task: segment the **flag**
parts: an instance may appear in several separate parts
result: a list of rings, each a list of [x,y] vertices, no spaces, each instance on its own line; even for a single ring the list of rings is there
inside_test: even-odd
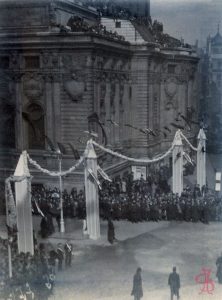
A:
[[[183,155],[188,162],[193,165],[194,165],[192,160],[189,155],[185,152],[183,152]]]
[[[101,186],[99,181],[93,172],[91,168],[89,168],[88,171],[90,175],[93,179],[101,191]]]
[[[112,181],[109,177],[102,169],[100,166],[97,166],[97,169],[100,175],[106,180],[110,182],[112,182]]]
[[[46,217],[45,216],[42,211],[39,207],[35,199],[34,201],[38,212],[42,217]]]

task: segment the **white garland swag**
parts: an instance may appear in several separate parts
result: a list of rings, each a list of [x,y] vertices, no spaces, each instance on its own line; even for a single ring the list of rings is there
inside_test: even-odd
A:
[[[130,157],[128,157],[122,154],[115,152],[110,149],[105,148],[105,147],[100,145],[94,141],[91,142],[95,145],[95,146],[99,148],[105,152],[106,152],[114,156],[116,156],[125,160],[132,161],[132,162],[145,163],[152,163],[157,162],[163,159],[169,155],[172,151],[174,147],[174,143],[172,143],[171,147],[165,153],[159,157],[157,157],[153,159],[138,159]]]
[[[91,143],[102,150],[103,151],[112,155],[120,158],[125,160],[137,163],[154,163],[164,159],[166,157],[171,153],[175,145],[175,141],[173,141],[171,147],[163,154],[159,156],[152,159],[139,159],[126,156],[117,152],[112,151],[112,150],[105,147],[92,140],[87,143]],[[68,169],[68,170],[60,172],[50,171],[41,167],[38,163],[29,156],[29,154],[26,154],[29,162],[31,164],[35,167],[40,171],[54,177],[64,176],[71,173],[78,167],[83,163],[86,157],[86,154],[83,155],[76,164]],[[198,148],[194,147],[188,140],[180,130],[179,129],[176,133],[175,137],[179,137],[179,136],[184,139],[186,143],[190,146],[192,150],[197,151],[198,151]]]
[[[50,171],[41,167],[35,160],[31,159],[29,155],[27,153],[27,158],[30,164],[31,164],[35,167],[40,171],[54,177],[64,176],[71,173],[78,167],[79,167],[84,160],[85,158],[83,155],[76,164],[68,169],[69,170],[60,172]]]

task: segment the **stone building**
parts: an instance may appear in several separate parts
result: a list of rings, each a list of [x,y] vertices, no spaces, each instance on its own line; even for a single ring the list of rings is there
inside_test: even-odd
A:
[[[219,26],[215,35],[207,37],[206,47],[199,49],[200,63],[199,62],[200,82],[200,113],[203,117],[204,122],[206,126],[207,140],[207,161],[208,181],[208,185],[214,189],[216,182],[216,172],[221,172],[222,168],[222,158],[221,160],[222,144],[220,138],[222,134],[222,122],[221,118],[222,108],[222,38]]]
[[[208,131],[208,151],[211,153],[220,153],[222,145],[218,137],[222,134],[222,124],[221,120],[222,106],[222,35],[221,37],[219,26],[217,32],[213,37],[208,37],[205,50],[202,50],[200,57],[201,57],[200,65],[202,82],[201,87],[202,94],[201,99],[203,113],[207,115]]]
[[[30,155],[44,167],[51,170],[58,170],[58,160],[55,152],[51,151],[50,140],[54,147],[64,148],[62,169],[66,169],[75,162],[71,145],[81,154],[88,138],[88,116],[96,112],[106,132],[108,140],[107,146],[120,152],[136,157],[145,157],[154,155],[163,151],[169,146],[177,129],[174,125],[184,126],[183,119],[175,121],[180,113],[186,116],[191,108],[193,112],[197,110],[197,69],[198,59],[195,50],[164,33],[162,24],[146,18],[132,19],[116,19],[100,16],[95,8],[84,5],[79,2],[64,0],[12,0],[0,2],[0,69],[1,127],[0,177],[2,181],[14,170],[18,157],[22,150],[27,149]],[[111,174],[123,172],[131,167],[128,163],[112,159],[102,154],[99,159],[104,168]],[[66,187],[83,185],[83,173],[81,169],[66,177],[64,181]],[[55,185],[56,179],[50,178],[31,168],[34,183],[43,183],[47,179],[48,184]],[[99,132],[98,141],[102,143],[101,130],[94,125],[94,130]],[[155,131],[155,137],[142,130],[149,128]],[[194,129],[186,131],[191,139],[196,133]]]

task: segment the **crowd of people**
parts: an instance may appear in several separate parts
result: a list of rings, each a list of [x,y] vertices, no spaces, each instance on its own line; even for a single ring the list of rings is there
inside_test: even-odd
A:
[[[91,25],[82,18],[78,16],[72,16],[68,21],[67,23],[67,27],[63,27],[62,26],[61,31],[67,32],[67,29],[70,28],[70,31],[73,32],[90,32],[114,39],[115,40],[123,41],[126,39],[125,38],[117,33],[118,32],[109,31],[105,28],[107,27],[103,25],[99,22],[93,25]]]
[[[145,26],[150,32],[153,37],[154,41],[160,44],[164,47],[177,47],[192,48],[188,43],[184,44],[184,42],[170,36],[170,35],[163,33],[163,24],[155,19],[153,22],[151,16],[139,15],[134,13],[129,9],[111,1],[90,0],[86,0],[84,4],[95,7],[99,13],[100,16],[105,17],[111,18],[115,20],[121,19],[125,19],[130,21],[136,24]]]
[[[201,222],[208,223],[211,221],[222,221],[222,199],[213,191],[206,186],[201,189],[196,185],[192,188],[186,186],[180,196],[173,194],[168,183],[168,179],[170,176],[170,169],[164,166],[159,169],[154,171],[146,178],[141,177],[140,179],[134,181],[133,173],[129,173],[122,177],[118,176],[111,181],[103,181],[99,193],[100,217],[106,220],[127,220],[131,222],[156,221],[172,221]],[[41,186],[32,189],[32,204],[34,213],[42,212],[41,233],[43,237],[47,237],[55,231],[52,219],[55,216],[59,230],[60,224],[60,194],[57,188],[52,189]],[[85,192],[82,190],[78,191],[74,187],[69,194],[65,189],[63,192],[63,208],[65,218],[76,218],[84,220],[86,216]],[[44,233],[44,228],[48,229]]]
[[[183,41],[173,37],[168,34],[163,32],[163,24],[157,20],[153,20],[149,17],[138,15],[133,15],[128,9],[121,8],[109,10],[106,5],[98,8],[100,16],[112,18],[112,19],[117,21],[122,19],[126,19],[133,23],[137,29],[137,25],[145,27],[143,28],[149,31],[151,37],[152,35],[152,41],[157,43],[164,47],[180,47],[192,49],[191,45],[188,44]],[[107,30],[106,26],[102,25],[99,18],[96,24],[90,24],[82,18],[74,15],[68,21],[66,26],[62,25],[58,25],[61,33],[76,32],[91,32],[97,34],[114,39],[120,41],[124,41],[125,37],[120,35],[115,31]]]
[[[58,216],[60,211],[60,190],[56,187],[52,188],[48,188],[42,185],[32,186],[32,206],[34,214],[39,214],[39,208],[43,214],[50,214],[53,216]],[[85,219],[85,194],[83,190],[76,191],[78,190],[74,188],[68,193],[65,188],[62,194],[63,204],[63,208],[64,216],[70,218],[77,217],[80,219]]]
[[[117,178],[112,182],[104,182],[100,194],[100,214],[105,219],[121,220],[124,219],[132,222],[153,221],[158,221],[163,220],[170,221],[174,220],[176,221],[197,222],[201,221],[207,224],[211,221],[222,221],[222,202],[215,192],[205,187],[200,190],[199,186],[195,185],[192,189],[188,186],[184,188],[183,192],[180,197],[177,195],[172,193],[166,179],[160,176],[154,180],[149,176],[145,180],[142,175],[139,180],[133,180],[133,173],[124,178]]]
[[[37,244],[37,239],[34,238],[34,256],[29,253],[18,253],[16,234],[8,239],[4,239],[0,238],[0,251],[1,255],[0,262],[0,299],[14,300],[21,299],[29,300],[33,299],[40,300],[47,300],[53,293],[56,271],[60,271],[71,266],[73,246],[67,240],[66,245],[58,244],[56,250],[52,244],[42,244],[44,243]],[[11,277],[9,270],[9,265],[8,248],[10,242],[12,271]]]
[[[32,209],[33,213],[37,215],[41,215],[40,231],[39,232],[42,238],[47,238],[56,231],[54,226],[53,219],[55,217],[59,232],[60,226],[60,206],[61,208],[60,192],[57,187],[53,188],[46,188],[44,185],[32,186]],[[85,195],[83,189],[78,192],[76,188],[73,188],[69,194],[65,189],[62,194],[63,204],[63,213],[65,218],[72,218],[76,217],[80,219],[86,219],[86,212]]]

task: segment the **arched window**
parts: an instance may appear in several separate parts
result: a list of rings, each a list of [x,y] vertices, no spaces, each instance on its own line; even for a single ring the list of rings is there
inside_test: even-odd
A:
[[[30,105],[29,105],[27,109],[28,129],[28,145],[29,149],[45,149],[45,126],[44,111],[42,107],[38,104],[34,103]]]

